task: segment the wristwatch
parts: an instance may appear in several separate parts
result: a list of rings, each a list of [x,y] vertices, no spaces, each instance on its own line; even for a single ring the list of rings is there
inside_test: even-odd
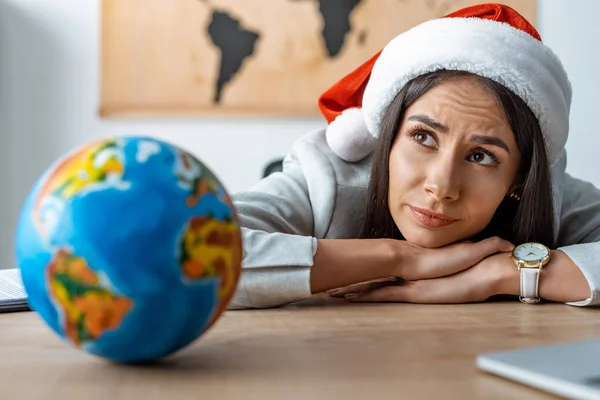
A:
[[[511,256],[517,265],[520,273],[520,293],[519,300],[524,303],[537,303],[541,300],[538,295],[539,277],[542,269],[550,260],[551,253],[549,248],[542,244],[534,242],[530,242],[521,244],[514,249]]]

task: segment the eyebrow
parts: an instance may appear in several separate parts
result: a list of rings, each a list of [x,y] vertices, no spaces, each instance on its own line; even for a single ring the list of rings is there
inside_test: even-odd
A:
[[[414,121],[422,123],[427,125],[434,129],[438,130],[442,132],[447,133],[449,130],[449,128],[443,124],[437,121],[426,115],[418,114],[409,117],[407,121]]]
[[[499,138],[492,136],[491,136],[474,135],[471,139],[471,141],[481,144],[491,145],[496,146],[500,148],[505,150],[506,152],[510,154],[510,152],[509,148],[506,143]]]
[[[426,115],[420,114],[409,116],[408,121],[414,121],[422,123],[432,128],[440,131],[444,133],[449,133],[449,128],[445,125]],[[480,144],[491,145],[496,146],[504,150],[510,154],[510,150],[508,146],[504,141],[499,138],[493,136],[475,135],[471,137],[471,141]]]

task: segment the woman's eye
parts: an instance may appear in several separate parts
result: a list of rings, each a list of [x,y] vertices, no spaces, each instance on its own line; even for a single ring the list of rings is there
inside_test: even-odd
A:
[[[424,132],[416,132],[413,137],[418,143],[428,147],[434,147],[435,145],[435,140],[432,135]]]
[[[472,161],[483,165],[493,165],[497,164],[497,160],[492,156],[484,152],[478,151],[480,152],[476,152],[472,153],[471,157],[470,157]]]

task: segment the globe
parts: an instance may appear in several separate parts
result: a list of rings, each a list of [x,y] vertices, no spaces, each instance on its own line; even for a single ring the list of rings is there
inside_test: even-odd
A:
[[[102,139],[77,148],[51,165],[33,186],[22,207],[15,235],[16,257],[30,306],[56,334],[76,348],[105,359],[123,363],[135,363],[157,360],[183,349],[201,336],[214,324],[230,302],[239,278],[242,252],[240,231],[234,208],[226,190],[209,168],[189,153],[169,143],[148,137],[128,136]]]

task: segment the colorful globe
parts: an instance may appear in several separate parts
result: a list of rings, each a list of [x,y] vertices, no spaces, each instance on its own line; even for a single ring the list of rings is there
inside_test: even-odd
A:
[[[188,152],[159,140],[143,137],[118,137],[90,143],[63,157],[48,169],[33,187],[22,208],[16,232],[16,257],[31,307],[56,334],[75,347],[109,360],[126,363],[152,361],[169,355],[191,344],[211,327],[226,308],[238,283],[241,261],[241,238],[234,208],[226,191],[210,170]]]

